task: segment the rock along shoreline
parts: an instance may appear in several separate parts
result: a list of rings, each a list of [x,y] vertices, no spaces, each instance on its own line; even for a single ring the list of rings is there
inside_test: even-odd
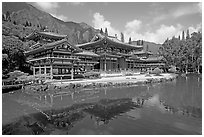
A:
[[[176,74],[168,73],[164,73],[159,75],[149,74],[139,74],[131,76],[127,76],[109,77],[105,77],[98,79],[91,79],[75,80],[51,81],[46,81],[46,84],[48,84],[50,88],[59,89],[71,89],[90,88],[95,88],[111,87],[125,86],[136,85],[145,84],[158,83],[175,80],[178,75]]]

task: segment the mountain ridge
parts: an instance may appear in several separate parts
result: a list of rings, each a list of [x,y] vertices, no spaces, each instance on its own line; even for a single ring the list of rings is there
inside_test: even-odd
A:
[[[89,25],[88,25],[85,23],[78,23],[70,21],[69,22],[65,22],[55,17],[54,17],[50,14],[40,10],[30,4],[24,3],[16,4],[20,7],[23,7],[23,9],[13,8],[16,3],[2,3],[3,11],[3,12],[5,15],[8,10],[10,13],[10,21],[15,23],[17,25],[21,24],[22,25],[26,25],[26,23],[31,24],[31,28],[32,26],[33,30],[35,29],[39,30],[43,28],[47,28],[49,32],[50,31],[56,33],[64,34],[69,36],[71,42],[74,44],[89,42],[91,39],[99,30],[95,29]],[[9,7],[10,4],[10,9]]]

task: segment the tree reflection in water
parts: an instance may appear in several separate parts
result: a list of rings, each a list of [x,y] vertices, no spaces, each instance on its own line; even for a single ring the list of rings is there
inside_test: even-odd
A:
[[[188,106],[182,109],[169,106],[159,99],[159,95],[155,94],[154,96],[145,99],[141,97],[136,97],[132,99],[131,98],[113,99],[103,99],[97,102],[93,103],[87,103],[75,104],[70,107],[65,108],[58,110],[51,110],[45,111],[42,113],[31,114],[27,116],[22,117],[19,121],[6,125],[4,125],[2,130],[3,134],[23,134],[23,130],[27,134],[49,134],[55,129],[64,130],[68,130],[73,127],[76,123],[83,119],[85,116],[90,115],[91,119],[96,121],[97,125],[108,124],[110,120],[112,120],[123,113],[130,112],[135,109],[136,111],[142,107],[155,106],[164,111],[164,110],[168,112],[180,114],[188,116],[201,117],[201,110],[194,107]],[[139,115],[135,112],[130,114],[133,118],[135,115]],[[45,113],[49,117],[47,118],[41,114]]]

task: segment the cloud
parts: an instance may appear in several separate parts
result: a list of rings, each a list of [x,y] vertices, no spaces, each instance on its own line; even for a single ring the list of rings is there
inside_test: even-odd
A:
[[[133,30],[132,32],[127,33],[127,32],[126,30],[124,34],[125,36],[125,37],[126,42],[129,38],[130,37],[131,37],[133,41],[134,40],[143,39],[143,40],[157,43],[162,43],[168,38],[170,38],[174,36],[178,36],[181,32],[182,31],[182,27],[179,23],[177,26],[172,26],[174,25],[169,26],[162,24],[156,31],[152,32],[148,31],[143,33],[138,33],[138,32]]]
[[[64,21],[68,21],[68,19],[65,15],[59,14],[57,14],[57,9],[61,7],[60,6],[59,3],[55,2],[35,2],[34,5],[35,6],[44,11],[49,13],[56,18],[57,18]]]
[[[200,23],[201,24],[197,24],[196,27],[192,26],[191,26],[187,29],[189,29],[189,32],[190,34],[194,32],[202,31],[202,24]]]
[[[158,43],[162,44],[167,38],[172,38],[173,36],[177,37],[182,34],[183,29],[184,31],[184,26],[180,25],[181,24],[173,25],[167,25],[163,24],[159,26],[156,30],[152,31],[150,29],[146,29],[149,31],[144,32],[144,29],[142,28],[147,28],[147,24],[143,24],[142,21],[135,19],[126,23],[125,25],[125,29],[123,31],[119,31],[119,30],[111,26],[111,22],[105,19],[105,17],[99,13],[95,13],[93,16],[93,20],[92,21],[94,25],[94,27],[98,29],[103,28],[103,31],[106,27],[108,30],[109,35],[113,35],[118,34],[118,36],[120,36],[120,32],[124,32],[125,42],[128,42],[130,36],[132,40],[143,40]],[[201,23],[196,26],[190,26],[189,29],[190,34],[193,32],[200,30],[201,30]],[[142,32],[140,31],[143,30]],[[151,25],[150,26],[151,28]]]
[[[134,31],[138,31],[141,27],[142,22],[140,20],[136,20],[136,19],[132,21],[126,23],[125,27],[126,31],[126,33]]]
[[[44,11],[55,9],[59,7],[58,3],[56,2],[35,2],[35,5],[42,9],[42,10],[46,10]]]
[[[175,36],[177,37],[181,32],[183,27],[179,24],[176,26],[172,26],[174,25],[169,26],[162,24],[159,29],[158,29],[154,32],[146,32],[144,36],[146,40],[151,41],[158,43],[162,43],[168,38],[173,38],[171,37]]]
[[[61,20],[66,21],[64,22],[68,21],[68,17],[67,17],[63,15],[59,15],[53,14],[51,13],[52,16]]]
[[[111,26],[111,22],[106,20],[105,20],[104,16],[99,13],[94,13],[92,23],[93,21],[94,27],[94,28],[98,29],[102,28],[104,31],[106,27],[108,30],[108,34],[114,36],[115,34],[119,35],[120,33],[120,31],[119,31],[113,27]]]

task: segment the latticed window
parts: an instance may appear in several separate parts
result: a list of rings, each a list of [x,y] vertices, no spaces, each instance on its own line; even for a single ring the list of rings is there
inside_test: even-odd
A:
[[[112,48],[108,47],[106,51],[107,52],[112,52]]]

